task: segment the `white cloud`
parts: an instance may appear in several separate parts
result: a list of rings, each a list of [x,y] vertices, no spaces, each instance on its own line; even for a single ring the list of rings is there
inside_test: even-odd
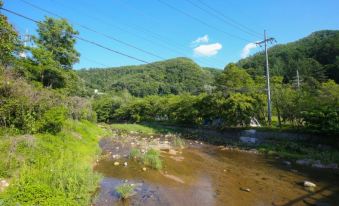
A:
[[[201,43],[208,43],[209,39],[208,35],[207,34],[201,37],[198,37],[196,40],[192,41],[192,44],[195,45]]]
[[[222,45],[219,43],[215,43],[213,44],[207,44],[201,45],[193,49],[195,55],[198,56],[207,57],[215,55],[219,52],[220,49],[222,49]]]
[[[257,47],[258,46],[254,43],[248,43],[243,49],[241,54],[241,58],[245,58],[249,56],[251,50]]]

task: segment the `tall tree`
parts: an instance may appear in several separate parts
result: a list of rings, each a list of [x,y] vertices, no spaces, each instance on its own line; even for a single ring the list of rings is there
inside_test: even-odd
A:
[[[20,47],[18,47],[19,44],[18,35],[14,28],[13,27],[8,21],[6,16],[5,16],[0,13],[0,64],[4,65],[8,65],[13,59],[13,52]],[[0,7],[2,7],[4,3],[0,0]]]
[[[75,30],[71,26],[66,19],[55,19],[50,17],[46,17],[46,19],[42,23],[38,24],[38,31],[39,37],[34,39],[38,46],[43,48],[51,52],[53,56],[54,60],[58,61],[63,69],[71,69],[73,64],[79,61],[80,54],[76,51],[75,46],[76,41],[75,36],[79,32]]]

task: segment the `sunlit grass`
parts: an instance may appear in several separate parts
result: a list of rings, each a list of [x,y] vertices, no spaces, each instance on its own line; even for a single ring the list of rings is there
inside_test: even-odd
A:
[[[100,152],[97,142],[103,131],[94,124],[86,121],[81,122],[75,121],[67,121],[62,131],[56,135],[48,134],[38,134],[34,136],[5,137],[1,136],[0,147],[0,178],[11,179],[10,185],[0,197],[0,201],[5,205],[89,205],[91,200],[91,195],[97,187],[100,176],[92,171],[92,164],[95,158]]]

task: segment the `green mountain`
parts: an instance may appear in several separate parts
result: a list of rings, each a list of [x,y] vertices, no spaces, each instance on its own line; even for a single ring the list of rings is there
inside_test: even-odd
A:
[[[271,75],[277,75],[284,76],[285,81],[289,82],[294,80],[296,76],[296,71],[298,70],[301,78],[306,79],[311,77],[318,80],[322,81],[326,79],[332,79],[339,83],[339,30],[324,30],[315,32],[308,36],[297,41],[291,43],[280,45],[276,45],[269,49],[269,62]],[[241,67],[245,68],[251,75],[263,75],[265,70],[264,71],[265,60],[263,51],[244,59],[240,60],[237,64]]]
[[[215,76],[219,74],[221,70],[210,68],[202,68],[189,58],[175,58],[169,60],[156,62],[149,64],[134,66],[128,66],[108,68],[99,68],[83,69],[78,71],[79,76],[84,80],[88,88],[93,90],[97,89],[102,92],[128,90],[132,95],[141,97],[149,95],[176,94],[186,92],[196,94],[206,90],[213,84]]]

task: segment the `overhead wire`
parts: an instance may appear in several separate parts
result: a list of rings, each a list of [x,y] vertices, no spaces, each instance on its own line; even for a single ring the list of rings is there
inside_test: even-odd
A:
[[[19,0],[22,2],[34,8],[47,13],[54,16],[61,18],[66,19],[72,23],[84,29],[100,35],[112,40],[121,44],[137,50],[157,58],[161,60],[165,60],[166,59],[162,57],[149,51],[143,49],[135,46],[131,44],[112,36],[98,31],[94,29],[76,22],[74,21],[72,21],[60,15],[43,8],[40,7],[25,0]]]
[[[162,0],[156,0],[159,2],[165,5],[173,10],[177,11],[177,12],[190,18],[201,24],[206,26],[217,31],[227,35],[233,38],[243,41],[247,43],[252,41],[247,39],[230,33],[225,31],[224,30],[214,26],[189,13],[177,8],[170,4]]]
[[[73,35],[73,37],[77,39],[88,43],[104,49],[128,58],[144,63],[149,64],[150,66],[154,66],[149,62],[144,60],[133,56],[116,50],[110,48],[93,41],[83,38],[78,35]],[[32,18],[21,14],[11,10],[7,9],[3,7],[0,7],[0,10],[3,10],[7,12],[23,18],[27,20],[31,21],[37,24],[41,24],[41,22]]]
[[[216,9],[215,11],[212,7],[210,7],[204,3],[202,3],[202,4],[210,9],[211,10],[208,10],[202,7],[191,0],[185,0],[189,3],[195,7],[216,18],[224,23],[233,27],[247,34],[252,36],[259,37],[261,38],[261,34],[260,36],[257,32],[254,32],[250,30],[245,27],[247,29],[242,28],[243,26],[239,23],[237,23],[233,21],[228,20],[223,14],[221,17],[219,13],[216,13]],[[213,12],[209,11],[212,10]],[[200,0],[199,2],[201,2]]]
[[[132,27],[127,25],[123,25],[137,31],[138,32],[147,33],[147,37],[151,37],[159,42],[155,42],[137,34],[138,33],[133,33],[133,35],[143,39],[144,40],[151,43],[152,44],[156,44],[159,46],[166,48],[167,51],[169,51],[174,54],[187,57],[186,53],[178,49],[178,47],[184,48],[179,45],[175,46],[174,46],[173,42],[169,42],[167,38],[153,31],[135,24],[128,23],[132,25]],[[112,27],[118,28],[119,30],[130,33],[131,32],[119,26],[111,24],[110,22],[104,21],[104,19],[100,19],[92,15],[88,15],[88,14],[83,12],[84,15],[101,23],[104,23]],[[57,3],[61,5],[66,8],[68,7],[58,1],[52,0],[50,0]],[[199,63],[207,64],[205,63],[207,62],[200,60],[195,60]],[[71,8],[79,11],[79,8],[73,8],[75,7]],[[101,9],[101,13],[105,13]]]
[[[222,12],[214,8],[203,1],[201,0],[196,0],[206,7],[211,10],[218,14],[224,18],[229,20],[229,21],[233,22],[238,25],[251,32],[260,36],[261,37],[262,37],[262,33],[256,31],[245,25],[240,23],[233,19],[234,18],[229,17]]]

